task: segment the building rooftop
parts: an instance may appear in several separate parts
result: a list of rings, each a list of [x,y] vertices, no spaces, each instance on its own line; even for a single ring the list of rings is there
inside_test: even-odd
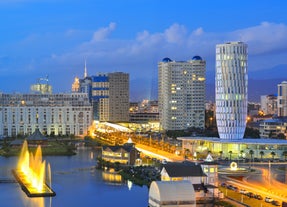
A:
[[[151,197],[156,200],[160,202],[169,201],[191,201],[189,200],[195,201],[195,193],[194,188],[191,182],[189,181],[175,181],[177,182],[171,181],[153,181],[151,184],[149,192],[149,197]]]
[[[168,163],[163,166],[163,167],[166,171],[168,173],[169,177],[206,177],[206,175],[202,170],[201,166],[191,162],[185,162],[181,163],[173,162],[168,162]]]
[[[287,140],[275,139],[268,139],[264,138],[254,139],[246,138],[248,139],[238,139],[234,140],[230,139],[221,139],[216,137],[210,138],[212,137],[179,137],[176,139],[181,140],[191,140],[204,141],[208,141],[217,143],[221,143],[246,144],[256,144],[263,145],[267,144],[276,145],[287,145]]]

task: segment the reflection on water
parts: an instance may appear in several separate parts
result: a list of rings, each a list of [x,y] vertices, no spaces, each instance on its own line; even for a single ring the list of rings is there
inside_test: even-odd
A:
[[[121,180],[120,176],[115,174],[107,176],[100,170],[95,169],[97,152],[93,150],[93,154],[91,157],[91,150],[79,150],[77,155],[73,156],[49,156],[44,158],[51,164],[53,180],[53,189],[57,192],[57,196],[50,198],[30,198],[22,191],[20,186],[16,183],[0,183],[0,193],[1,206],[10,207],[20,206],[23,207],[56,207],[67,206],[71,207],[88,206],[115,207],[122,207],[131,206],[144,207],[148,206],[148,188],[144,187],[134,186],[129,191],[128,187],[131,183],[129,185]],[[17,157],[9,157],[11,158],[0,157],[0,176],[3,178],[7,178],[12,179],[11,170],[15,168],[17,161]]]
[[[112,169],[108,170],[103,170],[102,173],[102,179],[106,182],[112,184],[120,184],[121,186],[122,182],[122,176],[118,174]]]

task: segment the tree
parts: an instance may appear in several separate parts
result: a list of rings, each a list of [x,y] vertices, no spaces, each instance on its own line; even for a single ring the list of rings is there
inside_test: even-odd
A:
[[[261,157],[261,161],[263,161],[263,159],[264,151],[261,151],[259,152]]]
[[[220,159],[222,159],[223,151],[219,151],[220,157]]]
[[[271,154],[272,158],[273,161],[276,154],[273,150],[270,154]]]
[[[286,137],[283,133],[279,133],[277,136],[278,139],[286,139]]]
[[[287,155],[287,151],[283,151],[282,154],[284,157],[286,162]]]
[[[260,138],[260,133],[258,129],[255,129],[250,127],[246,127],[244,135],[244,138]]]
[[[241,150],[240,153],[241,159],[243,156],[244,150]]]
[[[252,161],[254,152],[253,150],[249,150],[250,158]]]
[[[185,148],[184,151],[184,158],[186,159],[190,156],[190,152],[191,153],[189,149]]]
[[[229,152],[230,156],[230,160],[231,160],[232,154],[234,152],[230,151]]]

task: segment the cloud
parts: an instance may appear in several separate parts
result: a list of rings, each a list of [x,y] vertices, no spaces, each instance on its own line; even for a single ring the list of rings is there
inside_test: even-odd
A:
[[[169,28],[165,30],[164,35],[168,43],[181,43],[186,39],[186,35],[187,31],[184,25],[174,24],[169,27]]]
[[[132,39],[124,40],[109,38],[109,34],[115,29],[116,23],[111,23],[106,27],[101,28],[92,34],[92,41],[86,41],[71,50],[67,53],[58,54],[54,60],[63,59],[61,62],[70,61],[82,61],[83,57],[88,57],[92,64],[100,65],[101,68],[112,69],[118,68],[119,70],[123,69],[129,72],[141,71],[144,68],[156,67],[157,62],[167,56],[175,60],[186,60],[190,59],[195,55],[199,55],[208,61],[209,70],[214,69],[215,51],[216,44],[232,41],[245,41],[249,46],[249,56],[271,53],[275,55],[287,47],[287,29],[286,25],[266,22],[264,22],[259,25],[238,30],[222,33],[206,32],[200,27],[190,31],[183,25],[177,24],[173,24],[162,31],[153,33],[147,30],[140,32]],[[269,64],[273,64],[278,60],[274,57],[274,62]],[[280,64],[286,64],[286,60]],[[259,64],[255,67],[261,67]]]
[[[116,27],[116,24],[112,22],[113,23],[110,23],[108,27],[101,28],[95,32],[94,32],[91,42],[96,42],[104,40]]]
[[[249,44],[249,50],[251,54],[263,54],[269,52],[273,52],[285,50],[287,49],[287,26],[284,24],[279,24],[266,22],[262,22],[260,25],[243,29],[235,31],[230,33],[230,35],[235,37],[240,40]]]
[[[230,41],[243,41],[247,43],[249,47],[249,66],[250,70],[255,70],[264,68],[273,67],[278,64],[287,64],[286,54],[287,48],[287,25],[281,24],[265,22],[255,26],[227,32],[206,32],[203,27],[191,29],[183,25],[175,23],[166,28],[161,31],[154,32],[144,29],[136,34],[134,38],[126,39],[113,38],[111,34],[116,28],[116,23],[111,23],[105,27],[100,28],[96,30],[84,31],[75,30],[71,29],[63,32],[54,33],[33,34],[29,36],[22,41],[20,46],[16,44],[12,47],[8,47],[10,51],[9,60],[18,60],[1,63],[8,69],[31,71],[32,69],[41,71],[44,75],[49,74],[52,79],[53,74],[60,78],[62,73],[68,79],[72,81],[75,75],[81,75],[83,71],[84,58],[87,57],[87,65],[89,74],[95,74],[99,72],[106,72],[121,71],[130,73],[130,79],[143,78],[151,78],[157,75],[157,63],[165,57],[168,57],[174,60],[189,60],[195,55],[199,55],[207,61],[207,71],[215,71],[215,45]],[[26,56],[25,51],[29,51]]]

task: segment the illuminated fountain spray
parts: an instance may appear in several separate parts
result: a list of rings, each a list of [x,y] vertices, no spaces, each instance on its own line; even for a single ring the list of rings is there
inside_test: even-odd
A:
[[[16,179],[19,183],[26,194],[30,197],[37,197],[56,196],[55,192],[50,188],[51,184],[51,174],[50,165],[48,164],[47,170],[48,174],[46,180],[46,161],[42,161],[42,151],[40,146],[38,146],[34,155],[28,151],[28,145],[26,139],[23,144],[19,160],[17,165],[17,169],[13,170],[12,171]],[[49,186],[46,182],[47,179],[49,182]]]

